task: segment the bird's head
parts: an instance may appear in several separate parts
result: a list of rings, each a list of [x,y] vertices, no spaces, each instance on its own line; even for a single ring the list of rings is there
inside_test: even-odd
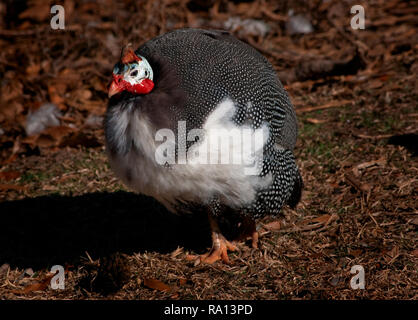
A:
[[[135,53],[129,45],[122,51],[121,60],[114,67],[112,76],[113,78],[108,90],[108,94],[109,98],[114,95],[124,91],[127,91],[133,94],[145,94],[150,93],[154,86],[153,77],[153,71],[147,60],[143,57]]]

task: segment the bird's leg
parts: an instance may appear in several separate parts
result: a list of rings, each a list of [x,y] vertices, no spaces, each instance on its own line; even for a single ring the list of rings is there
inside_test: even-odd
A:
[[[196,265],[202,262],[203,263],[211,264],[221,259],[224,263],[230,264],[227,251],[234,251],[238,249],[234,244],[227,240],[225,238],[221,233],[218,225],[213,215],[210,213],[208,214],[212,235],[212,246],[211,250],[207,253],[198,257],[196,261]]]
[[[253,249],[257,249],[258,247],[258,243],[259,235],[258,231],[254,230],[251,236],[252,240],[252,247]]]
[[[258,244],[259,234],[256,228],[256,224],[254,220],[250,217],[245,216],[239,226],[239,234],[237,239],[233,239],[238,241],[243,240],[245,240],[249,238],[251,238],[251,244],[252,248],[256,249],[258,248]]]

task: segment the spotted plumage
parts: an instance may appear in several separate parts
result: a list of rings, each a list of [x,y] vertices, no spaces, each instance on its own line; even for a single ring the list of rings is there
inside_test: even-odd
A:
[[[153,90],[145,94],[124,91],[112,96],[109,103],[105,124],[106,139],[110,162],[119,177],[136,191],[155,197],[173,211],[185,212],[197,206],[207,207],[211,215],[219,218],[232,211],[236,214],[257,218],[267,215],[277,215],[285,203],[295,207],[300,198],[302,182],[293,154],[297,133],[296,116],[288,96],[270,63],[258,51],[224,31],[181,29],[164,34],[145,43],[135,51],[135,55],[146,60],[153,70]],[[199,144],[199,140],[187,141],[187,134],[179,134],[179,122],[185,123],[186,133],[195,128],[218,127],[223,124],[231,128],[250,128],[254,133],[264,129],[267,133],[263,146],[263,153],[257,164],[261,169],[257,177],[244,175],[241,166],[221,165],[212,166],[208,165],[193,166],[186,164],[161,165],[156,163],[154,154],[160,144],[154,140],[159,129],[167,128],[174,132],[177,144],[185,143],[187,151]],[[224,119],[216,119],[215,114],[225,112]],[[118,70],[125,67],[118,62]],[[180,153],[176,147],[176,157]],[[144,80],[151,80],[144,75]]]

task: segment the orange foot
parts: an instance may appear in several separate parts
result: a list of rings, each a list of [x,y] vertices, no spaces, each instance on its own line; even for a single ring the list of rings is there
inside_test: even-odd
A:
[[[238,250],[236,246],[225,238],[220,232],[212,231],[212,242],[213,244],[211,249],[208,253],[198,256],[195,262],[195,267],[201,263],[213,264],[215,261],[222,260],[225,264],[230,264],[230,261],[228,257],[228,251],[234,251]]]

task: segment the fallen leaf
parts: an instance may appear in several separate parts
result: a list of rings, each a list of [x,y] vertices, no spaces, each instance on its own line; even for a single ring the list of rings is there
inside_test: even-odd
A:
[[[28,19],[26,18],[32,19],[36,21],[41,22],[47,19],[50,15],[50,7],[48,3],[46,1],[45,3],[41,2],[34,2],[35,5],[31,5],[24,11],[19,14],[19,18],[22,19]]]
[[[194,261],[199,258],[199,255],[186,254],[185,259],[188,261]]]
[[[55,145],[55,140],[49,135],[42,134],[36,139],[35,144],[38,146],[42,148],[45,148],[50,147]]]
[[[41,71],[41,66],[38,64],[31,64],[26,68],[26,72],[29,78],[32,78],[38,76],[40,69]]]
[[[40,281],[27,286],[22,290],[13,290],[14,293],[19,294],[27,294],[36,291],[43,291],[47,289],[49,284],[50,284],[51,280],[55,275],[56,274],[48,274],[44,279]]]
[[[95,90],[98,91],[106,92],[106,84],[101,80],[97,77],[93,77],[90,82]]]
[[[372,186],[366,183],[363,183],[361,182],[356,178],[352,175],[347,173],[347,174],[344,175],[346,182],[347,182],[352,186],[358,190],[362,192],[369,192],[372,190]]]
[[[65,68],[59,74],[59,80],[62,81],[73,84],[81,81],[81,78],[80,73],[73,69]]]
[[[51,127],[44,130],[41,134],[32,136],[31,137],[27,137],[22,140],[22,143],[25,143],[33,147],[37,146],[42,148],[46,148],[59,145],[65,140],[67,136],[76,131],[77,130],[68,126],[54,126],[56,127]]]
[[[167,285],[161,281],[156,279],[152,279],[145,278],[143,282],[145,286],[151,289],[152,289],[165,292],[171,291],[171,288]]]
[[[365,169],[374,166],[382,166],[386,164],[386,159],[380,159],[378,160],[371,161],[367,162],[364,162],[356,166],[357,169]]]
[[[329,214],[324,214],[326,215],[322,215],[318,217],[311,219],[313,220],[308,221],[308,223],[319,223],[326,224],[329,220],[331,217],[331,215]]]
[[[48,87],[48,91],[49,97],[51,102],[57,105],[64,103],[64,98],[60,95],[59,90],[55,85],[51,85],[49,86]]]
[[[315,111],[325,109],[333,108],[337,107],[341,107],[349,104],[349,105],[353,104],[351,100],[338,100],[336,101],[332,101],[326,104],[320,106],[306,107],[302,108],[298,108],[296,109],[296,113],[301,114],[299,113]]]
[[[367,85],[368,89],[377,89],[382,87],[384,83],[380,80],[379,79],[375,79],[370,81],[369,81]]]
[[[15,185],[7,184],[0,184],[0,191],[5,190],[11,190],[22,191],[26,189],[26,187],[24,186]]]
[[[12,154],[9,158],[2,162],[4,163],[1,164],[6,164],[11,163],[17,159],[17,154]]]
[[[359,249],[349,249],[349,254],[355,257],[359,257],[363,252],[363,250]]]
[[[264,229],[265,228],[268,230],[272,231],[276,231],[281,229],[281,222],[279,221],[274,221],[264,225]]]
[[[326,120],[311,118],[307,118],[306,121],[313,124],[320,124],[328,122]]]
[[[96,100],[85,100],[84,102],[80,104],[76,104],[76,107],[80,110],[85,110],[91,113],[98,114],[103,114],[106,108],[102,101]]]
[[[81,100],[79,101],[84,102],[85,100],[89,100],[92,96],[92,92],[90,90],[86,89],[80,89],[82,90],[78,90],[76,93],[78,100]]]
[[[0,179],[2,179],[8,181],[15,179],[17,179],[21,174],[19,172],[15,171],[6,171],[4,172],[0,172]]]

